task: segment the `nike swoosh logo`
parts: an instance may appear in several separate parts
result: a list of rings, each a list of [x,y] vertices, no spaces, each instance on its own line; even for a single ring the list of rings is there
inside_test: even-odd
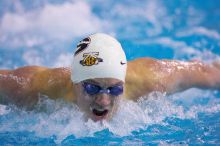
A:
[[[123,63],[122,61],[120,62],[122,66],[123,65],[127,63]]]

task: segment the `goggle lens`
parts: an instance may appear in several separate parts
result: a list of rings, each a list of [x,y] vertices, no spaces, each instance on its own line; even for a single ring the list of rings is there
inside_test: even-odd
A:
[[[90,95],[94,95],[100,93],[105,93],[110,94],[114,96],[117,96],[123,93],[123,85],[118,85],[110,87],[106,88],[108,89],[103,89],[99,86],[94,84],[83,82],[83,84],[82,84],[86,93]]]

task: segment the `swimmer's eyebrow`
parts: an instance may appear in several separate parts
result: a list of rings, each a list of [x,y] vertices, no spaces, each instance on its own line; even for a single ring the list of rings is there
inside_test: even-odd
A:
[[[98,82],[94,80],[90,79],[86,80],[85,81],[85,82],[90,83],[97,85],[101,86],[99,85],[102,85]],[[112,86],[123,85],[123,82],[121,81],[118,82],[114,84],[108,86]]]
[[[123,82],[121,81],[118,82],[110,86],[112,86],[123,85]]]
[[[100,85],[100,83],[93,80],[85,80],[85,82],[91,83],[96,85]]]

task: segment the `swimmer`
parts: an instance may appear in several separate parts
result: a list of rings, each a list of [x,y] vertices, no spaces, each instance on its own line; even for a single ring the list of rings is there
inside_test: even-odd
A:
[[[204,64],[197,61],[185,62],[173,60],[158,60],[150,58],[141,58],[127,62],[125,54],[119,42],[114,38],[108,35],[100,33],[97,33],[86,38],[79,42],[73,56],[71,68],[51,68],[36,66],[23,67],[13,70],[0,70],[0,100],[1,104],[14,104],[20,107],[25,107],[30,108],[35,106],[40,96],[45,95],[52,99],[57,99],[62,98],[67,101],[75,103],[85,115],[85,117],[89,118],[95,121],[105,120],[109,120],[117,110],[120,97],[136,101],[139,97],[147,95],[151,92],[157,91],[170,94],[188,89],[193,87],[209,89],[220,90],[220,65],[216,63],[210,64]]]

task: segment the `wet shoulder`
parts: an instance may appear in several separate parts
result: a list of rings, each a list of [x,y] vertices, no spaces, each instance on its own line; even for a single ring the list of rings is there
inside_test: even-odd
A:
[[[49,68],[47,69],[37,73],[34,78],[33,83],[34,88],[42,94],[44,94],[54,99],[59,98],[65,98],[66,95],[69,95],[72,90],[72,83],[70,77],[70,70],[71,69],[62,67],[63,68]]]
[[[159,67],[160,61],[155,59],[149,58],[140,58],[128,62],[128,66],[126,78],[126,97],[130,99],[136,99],[141,96],[145,95],[151,92],[155,89],[155,85],[158,84],[157,69]]]

